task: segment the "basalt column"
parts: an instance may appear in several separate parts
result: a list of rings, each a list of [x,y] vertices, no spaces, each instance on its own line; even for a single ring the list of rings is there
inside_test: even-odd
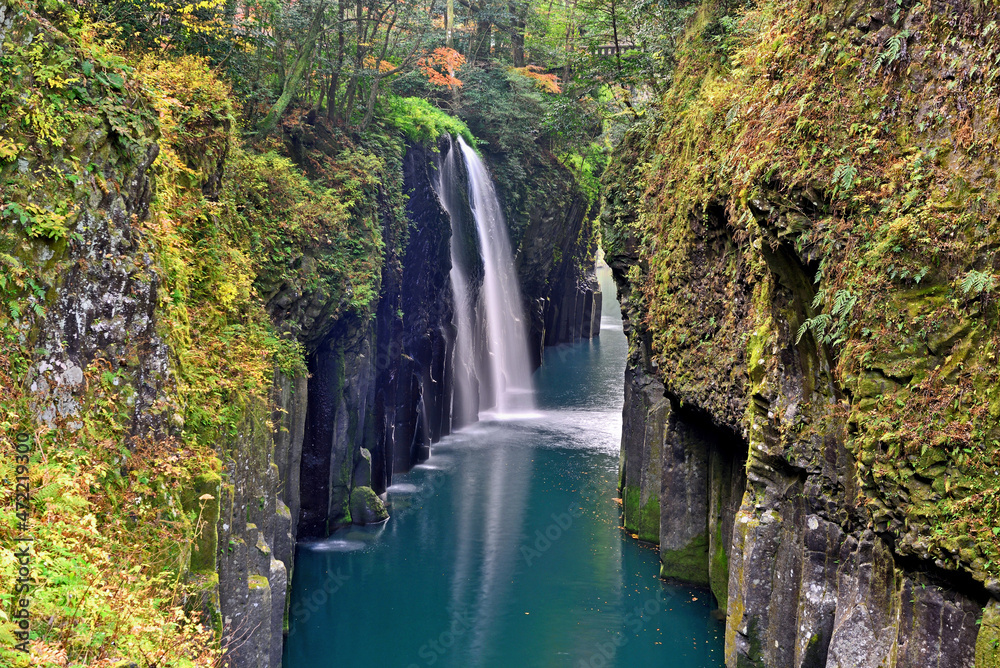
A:
[[[371,441],[373,487],[380,492],[390,483],[393,472],[409,470],[414,464],[428,456],[430,444],[451,432],[452,357],[455,335],[452,314],[453,307],[449,278],[451,263],[449,241],[451,235],[449,218],[432,186],[433,153],[423,145],[410,145],[404,160],[404,184],[409,196],[406,209],[410,223],[404,255],[395,262],[387,262],[384,271],[383,289],[377,311],[376,381],[374,425]]]

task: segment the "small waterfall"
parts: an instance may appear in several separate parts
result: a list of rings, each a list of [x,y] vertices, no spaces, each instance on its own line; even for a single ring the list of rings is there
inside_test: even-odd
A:
[[[451,261],[450,279],[455,303],[454,319],[457,331],[454,358],[454,393],[452,421],[456,429],[478,421],[478,376],[476,368],[474,348],[474,304],[467,276],[459,254],[457,236],[460,232],[458,226],[461,205],[454,187],[458,180],[458,171],[455,161],[455,150],[452,145],[442,160],[438,172],[437,191],[442,203],[452,222]]]
[[[514,270],[513,260],[505,222],[492,180],[484,164],[474,150],[459,137],[458,142],[464,156],[468,177],[470,206],[475,220],[484,262],[484,278],[482,300],[484,305],[489,352],[490,377],[495,398],[495,412],[502,416],[528,412],[534,410],[534,394],[531,376],[531,368],[521,295]]]

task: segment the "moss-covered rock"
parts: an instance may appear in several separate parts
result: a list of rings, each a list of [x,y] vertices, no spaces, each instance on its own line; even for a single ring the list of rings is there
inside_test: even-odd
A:
[[[706,586],[710,584],[708,551],[709,543],[707,534],[702,534],[695,537],[684,548],[673,550],[661,549],[660,554],[661,563],[660,577]]]
[[[975,668],[995,668],[1000,666],[1000,604],[993,600],[983,611],[975,648]]]
[[[388,519],[389,515],[382,501],[376,493],[370,487],[358,487],[351,491],[350,501],[351,517],[354,524],[364,525],[381,523]]]
[[[994,8],[976,4],[888,7],[874,3],[758,3],[750,8],[706,1],[700,5],[677,51],[677,69],[649,121],[632,128],[607,172],[602,237],[621,290],[630,340],[630,363],[656,378],[672,405],[742,441],[747,450],[746,489],[738,505],[730,555],[711,549],[712,572],[729,564],[727,658],[729,665],[802,665],[808,661],[867,666],[886,661],[967,665],[972,662],[980,604],[997,594],[992,584],[1000,559],[996,470],[1000,433],[995,408],[999,378],[1000,314],[995,295],[1000,270],[995,253],[1000,234],[994,143],[1000,116],[984,82],[955,73],[984,71],[992,82],[997,34],[984,28],[1000,18]],[[946,630],[921,605],[936,606],[954,622]],[[932,589],[923,572],[933,572],[946,586]],[[661,546],[672,530],[661,520]],[[938,47],[946,42],[955,50],[946,57]],[[873,574],[869,581],[858,580],[859,569]]]
[[[191,572],[216,574],[217,563],[218,531],[222,477],[212,470],[197,475],[181,495],[182,506],[187,514],[194,517],[195,538],[190,559]]]

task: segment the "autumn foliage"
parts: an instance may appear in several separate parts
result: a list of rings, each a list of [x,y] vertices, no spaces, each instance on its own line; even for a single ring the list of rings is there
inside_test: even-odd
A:
[[[544,74],[542,68],[536,65],[527,65],[529,66],[518,68],[512,68],[512,70],[532,80],[536,86],[549,93],[557,94],[561,92],[561,88],[558,82],[558,77],[554,74]]]
[[[432,84],[440,86],[461,87],[463,82],[455,77],[455,73],[465,62],[465,57],[454,49],[443,47],[438,47],[429,54],[416,62]]]

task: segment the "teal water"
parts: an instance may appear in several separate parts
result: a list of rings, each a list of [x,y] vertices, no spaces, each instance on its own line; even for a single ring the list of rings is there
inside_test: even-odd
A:
[[[604,274],[605,308],[600,340],[547,350],[542,368],[535,374],[539,412],[536,418],[508,421],[483,421],[434,445],[431,458],[406,475],[397,475],[387,494],[392,518],[380,527],[345,529],[323,542],[298,547],[284,665],[288,668],[376,667],[398,668],[633,667],[712,668],[723,666],[723,624],[711,618],[712,596],[707,591],[663,584],[658,578],[658,555],[654,548],[639,543],[620,530],[620,508],[615,499],[621,423],[623,375],[626,344],[608,276]]]

